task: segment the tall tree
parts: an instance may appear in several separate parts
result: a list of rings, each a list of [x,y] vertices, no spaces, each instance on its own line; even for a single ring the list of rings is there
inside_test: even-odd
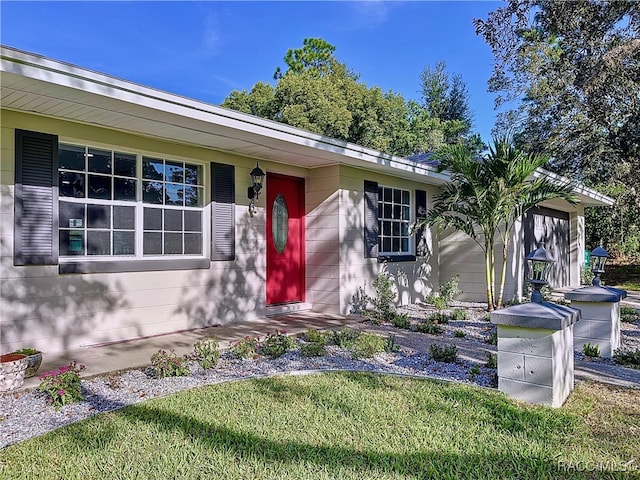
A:
[[[505,140],[495,140],[488,153],[478,160],[465,145],[447,145],[438,153],[439,171],[449,171],[452,180],[435,196],[433,205],[417,226],[437,226],[439,230],[453,228],[467,234],[483,251],[485,259],[485,275],[488,310],[502,307],[510,240],[515,221],[540,202],[555,198],[562,198],[574,204],[578,201],[572,193],[572,186],[551,182],[545,177],[533,178],[533,173],[548,162],[548,158],[537,155],[527,155],[516,149]],[[498,296],[495,293],[495,248],[497,240],[502,240],[502,264]]]
[[[592,221],[587,224],[587,242],[593,246],[603,236],[608,248],[621,254],[634,254],[640,259],[640,188],[640,9],[640,3],[627,1],[575,0],[567,3],[542,0],[509,0],[485,19],[474,19],[476,30],[492,48],[495,61],[494,70],[489,82],[489,90],[499,94],[495,102],[498,107],[514,102],[516,107],[499,115],[498,126],[504,131],[511,130],[519,146],[529,151],[546,152],[553,158],[550,168],[557,172],[570,175],[615,197],[616,205],[609,209],[599,209],[597,213],[603,217],[596,227]],[[587,212],[588,219],[596,218],[593,212]]]

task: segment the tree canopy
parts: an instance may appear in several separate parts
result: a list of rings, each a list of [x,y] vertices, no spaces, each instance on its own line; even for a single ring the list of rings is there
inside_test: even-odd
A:
[[[517,145],[525,150],[549,154],[552,158],[549,169],[579,179],[616,199],[615,207],[587,212],[587,244],[594,248],[602,238],[609,250],[622,255],[640,255],[640,3],[625,1],[578,0],[569,2],[556,2],[544,0],[508,0],[505,6],[492,11],[487,18],[474,20],[476,32],[482,36],[492,49],[495,61],[494,70],[489,82],[489,90],[497,94],[496,107],[511,107],[500,113],[496,133],[513,135]]]
[[[369,87],[359,80],[359,76],[334,57],[335,47],[324,40],[317,38],[306,38],[301,48],[289,49],[284,57],[285,69],[277,68],[274,74],[275,86],[264,82],[257,82],[250,91],[232,91],[223,102],[222,106],[284,123],[316,133],[358,144],[388,153],[406,156],[416,153],[435,151],[446,143],[459,142],[468,142],[476,147],[482,144],[478,136],[471,133],[472,120],[469,111],[467,89],[461,77],[455,75],[451,80],[444,70],[444,64],[439,64],[446,81],[445,105],[442,113],[435,114],[425,102],[405,101],[402,95],[390,91],[384,92],[378,87]]]

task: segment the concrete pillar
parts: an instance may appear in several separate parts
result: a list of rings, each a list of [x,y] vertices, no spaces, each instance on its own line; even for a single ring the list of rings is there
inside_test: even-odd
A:
[[[581,322],[574,328],[574,348],[581,351],[585,344],[599,345],[600,355],[605,358],[611,358],[614,350],[620,347],[621,338],[620,331],[620,301],[627,296],[627,291],[601,286],[590,286],[566,292],[564,298],[571,301],[571,306],[581,311]]]
[[[491,313],[491,322],[497,325],[498,371],[498,389],[511,398],[535,404],[559,407],[563,404],[574,387],[574,368],[573,333],[574,324],[580,320],[580,311],[572,308],[546,302],[538,303],[531,302],[510,307]]]

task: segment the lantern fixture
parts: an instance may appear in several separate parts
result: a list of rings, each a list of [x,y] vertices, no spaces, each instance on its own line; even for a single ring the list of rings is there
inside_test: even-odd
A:
[[[265,173],[259,166],[258,162],[256,162],[256,167],[251,170],[250,174],[251,180],[251,184],[248,188],[247,194],[250,201],[249,206],[249,213],[252,218],[256,211],[255,203],[258,198],[263,185],[263,182],[265,177]]]
[[[592,262],[591,270],[594,275],[594,277],[592,281],[592,285],[597,286],[601,286],[601,275],[605,272],[604,268],[606,263],[609,256],[608,252],[601,246],[600,246],[591,251],[591,264]]]
[[[544,247],[544,242],[541,242],[536,250],[530,253],[526,258],[529,268],[529,275],[528,282],[532,285],[533,289],[531,296],[531,302],[542,303],[543,301],[542,295],[540,290],[544,285],[548,284],[548,274],[555,260]]]

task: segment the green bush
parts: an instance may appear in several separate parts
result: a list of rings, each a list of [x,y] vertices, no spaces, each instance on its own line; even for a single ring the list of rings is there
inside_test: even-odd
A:
[[[600,355],[600,349],[599,344],[592,345],[591,343],[587,343],[583,345],[583,352],[585,356],[592,357],[599,357]]]
[[[491,331],[485,340],[485,343],[491,345],[496,346],[497,344],[497,330],[492,330],[494,331]]]
[[[457,357],[457,347],[454,345],[450,345],[442,346],[438,344],[431,344],[429,348],[430,354],[433,359],[437,361],[448,363],[452,363],[456,361]]]
[[[622,347],[624,348],[616,349],[613,356],[613,360],[618,364],[626,366],[637,369],[640,369],[640,349],[631,350],[631,349]]]
[[[498,355],[494,353],[490,352],[486,352],[486,357],[485,366],[488,368],[496,369],[498,366]]]
[[[295,342],[293,338],[289,336],[287,336],[285,331],[281,331],[275,330],[274,333],[267,334],[259,349],[263,355],[273,358],[279,357],[295,347]]]
[[[407,314],[402,313],[397,313],[393,316],[392,321],[391,321],[394,327],[404,329],[410,329],[411,325],[411,322]]]
[[[376,294],[372,300],[373,308],[371,312],[371,319],[376,323],[392,320],[396,313],[395,303],[396,295],[393,289],[393,282],[390,276],[386,273],[381,273],[376,278],[373,283]]]
[[[428,304],[432,305],[438,310],[442,310],[446,308],[448,306],[446,301],[440,296],[434,293],[432,293],[427,296],[425,300]]]
[[[469,376],[473,377],[479,374],[480,372],[480,368],[478,364],[474,364],[470,369],[468,373],[469,375]]]
[[[447,304],[451,302],[455,296],[462,294],[463,292],[460,290],[459,285],[460,275],[456,275],[448,282],[440,286],[440,296],[444,301]]]
[[[75,402],[84,400],[82,393],[81,383],[79,375],[86,367],[73,361],[67,366],[62,366],[55,370],[42,373],[39,377],[41,381],[37,389],[47,394],[47,402],[57,410],[63,406]]]
[[[197,361],[202,368],[209,369],[216,365],[219,359],[219,342],[215,339],[204,339],[199,341],[194,344],[194,351],[192,356],[193,360]]]
[[[463,309],[454,309],[451,315],[451,319],[458,321],[468,320],[469,319],[469,315],[467,311]]]
[[[624,305],[620,307],[620,320],[623,322],[632,323],[636,322],[640,320],[640,315],[637,309],[629,306]]]
[[[18,354],[22,354],[27,356],[34,355],[40,352],[39,350],[31,348],[22,348],[24,349],[17,350],[11,353]]]
[[[368,306],[371,301],[371,297],[368,296],[365,291],[362,287],[358,287],[356,293],[352,295],[352,300],[351,304],[350,313],[356,315],[366,315],[368,308]]]
[[[151,356],[151,363],[155,370],[157,378],[160,378],[176,376],[187,376],[190,372],[185,358],[177,356],[174,350],[167,352],[161,349]]]
[[[352,347],[352,351],[355,358],[369,358],[378,353],[385,351],[385,340],[382,336],[372,333],[366,333],[366,332],[359,335],[356,339]]]
[[[237,341],[232,344],[230,349],[233,357],[237,359],[246,359],[254,357],[257,353],[258,339],[246,336],[245,337]]]
[[[308,329],[306,333],[303,335],[303,339],[307,342],[314,343],[320,343],[326,345],[328,338],[328,333],[320,330]]]
[[[448,324],[450,319],[450,317],[448,313],[442,312],[438,311],[440,312],[435,312],[431,314],[428,318],[428,319],[431,323]]]
[[[390,353],[394,353],[400,351],[400,345],[396,343],[396,336],[392,334],[385,339],[384,350],[385,352]]]
[[[458,329],[453,332],[453,333],[456,338],[463,338],[467,335],[466,334],[463,330]]]
[[[416,326],[416,331],[421,333],[434,334],[432,335],[442,334],[445,330],[440,325],[431,323],[427,321],[428,322],[421,323]]]
[[[321,331],[309,329],[304,336],[305,343],[301,345],[300,350],[301,355],[306,357],[321,356],[326,353],[327,334]]]
[[[339,331],[334,331],[331,335],[331,340],[333,344],[341,348],[348,348],[352,346],[360,334],[357,330],[347,327],[342,327]]]

